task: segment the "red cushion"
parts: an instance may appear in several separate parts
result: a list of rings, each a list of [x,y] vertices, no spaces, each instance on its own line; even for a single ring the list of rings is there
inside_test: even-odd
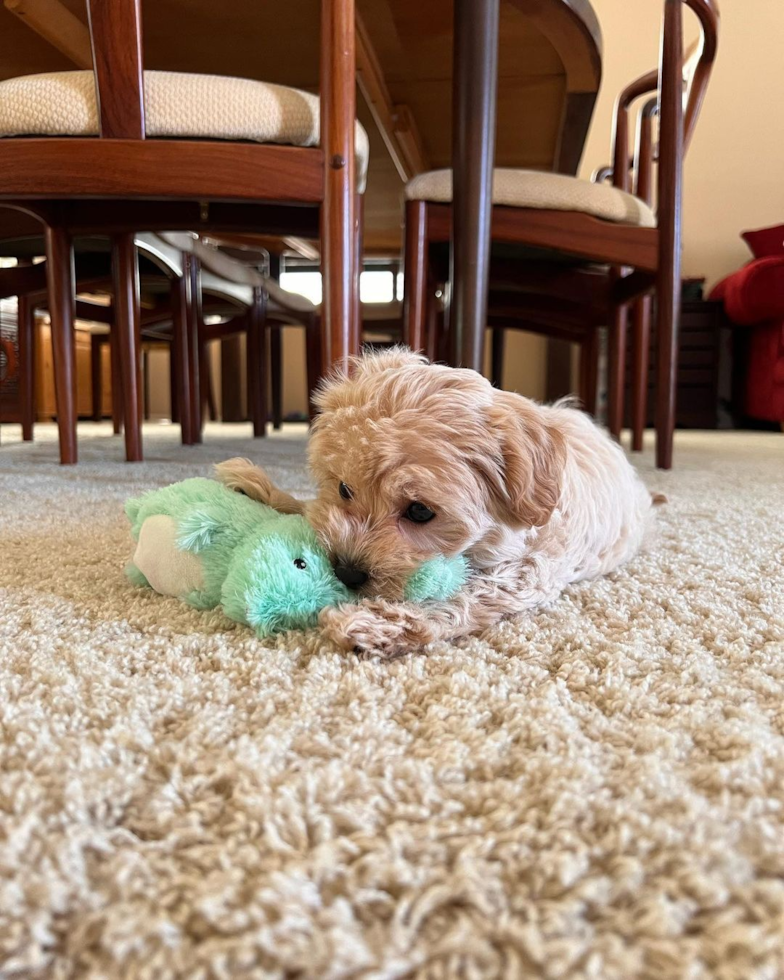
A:
[[[766,321],[784,319],[784,254],[754,260],[721,281],[712,289],[709,298],[713,300],[723,300],[726,313],[733,322],[742,325],[755,325]]]
[[[755,258],[762,258],[775,255],[784,255],[784,224],[768,228],[744,232],[741,237],[746,242]]]
[[[748,357],[745,384],[744,407],[747,414],[754,418],[784,422],[784,322],[766,324],[759,327],[749,335]]]

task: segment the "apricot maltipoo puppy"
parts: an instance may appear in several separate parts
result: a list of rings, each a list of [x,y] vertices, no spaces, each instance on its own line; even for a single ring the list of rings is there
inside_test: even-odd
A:
[[[310,465],[319,489],[316,501],[302,502],[275,488],[264,472],[247,460],[233,459],[217,467],[222,482],[284,512],[305,514],[331,556],[338,577],[362,598],[358,604],[323,610],[320,622],[327,635],[347,649],[392,656],[434,641],[473,633],[507,616],[550,602],[569,584],[613,571],[637,552],[650,522],[652,499],[621,450],[586,414],[565,405],[543,406],[516,394],[497,390],[476,372],[436,365],[403,348],[357,358],[348,374],[338,374],[326,381],[316,400],[320,413],[314,422],[309,448]],[[439,554],[468,556],[472,571],[468,583],[455,599],[418,606],[403,601],[404,583],[420,563]]]

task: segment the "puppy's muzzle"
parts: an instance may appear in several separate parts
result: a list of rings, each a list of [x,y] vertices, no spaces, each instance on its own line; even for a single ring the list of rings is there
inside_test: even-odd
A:
[[[340,562],[335,565],[335,574],[340,581],[349,588],[354,590],[358,589],[368,581],[369,576],[365,571],[360,568]]]

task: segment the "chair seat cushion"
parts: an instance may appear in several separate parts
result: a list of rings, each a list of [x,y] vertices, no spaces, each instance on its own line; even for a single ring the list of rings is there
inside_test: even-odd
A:
[[[578,211],[608,221],[642,227],[655,227],[656,221],[653,211],[639,198],[605,184],[594,183],[565,175],[521,169],[495,168],[493,182],[493,205],[544,210]],[[436,203],[452,203],[452,173],[450,169],[425,172],[416,176],[405,187],[405,197],[410,200],[423,200]]]
[[[301,90],[254,80],[224,76],[149,70],[144,72],[146,136],[153,137],[241,140],[309,147],[319,144],[319,97]],[[15,77],[0,82],[0,136],[98,136],[99,126],[94,76],[91,70],[79,70]],[[363,127],[357,122],[355,139],[358,188],[364,191],[369,153],[368,137]]]

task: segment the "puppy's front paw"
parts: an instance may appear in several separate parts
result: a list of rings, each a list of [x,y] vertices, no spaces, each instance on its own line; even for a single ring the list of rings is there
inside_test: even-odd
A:
[[[250,460],[242,458],[234,458],[215,465],[216,478],[228,488],[245,494],[253,499],[265,504],[269,504],[275,491],[275,486],[264,470],[254,465]]]
[[[321,611],[319,622],[325,636],[345,650],[366,654],[387,657],[409,652],[429,642],[432,638],[420,609],[400,603],[394,603],[378,600],[351,606],[328,607]]]

